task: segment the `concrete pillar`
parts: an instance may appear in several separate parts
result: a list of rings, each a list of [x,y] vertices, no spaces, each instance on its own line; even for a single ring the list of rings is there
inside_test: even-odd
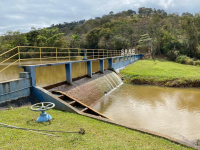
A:
[[[26,67],[22,67],[24,68],[24,72],[29,72],[30,73],[31,81],[32,86],[36,86],[36,82],[35,71],[35,66],[24,66]]]
[[[119,61],[119,57],[117,58],[115,58],[115,63],[118,63]]]
[[[72,84],[72,68],[71,63],[67,63],[69,64],[65,64],[66,77],[66,81],[70,84]]]
[[[113,58],[109,58],[108,61],[108,68],[113,68]]]
[[[128,56],[129,64],[131,63],[131,56]]]
[[[92,77],[92,61],[87,61],[87,75],[90,77]]]
[[[87,50],[83,50],[84,54],[84,58],[81,60],[87,60],[86,51]]]
[[[100,60],[100,72],[104,73],[104,60],[102,60],[104,59]]]
[[[131,64],[133,61],[134,56],[133,58],[133,56],[135,55],[131,55]]]
[[[31,78],[30,75],[30,73],[28,72],[19,72],[19,78]]]

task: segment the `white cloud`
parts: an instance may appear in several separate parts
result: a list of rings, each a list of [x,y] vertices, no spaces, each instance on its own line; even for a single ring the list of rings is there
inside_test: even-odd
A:
[[[174,3],[173,5],[173,0],[160,0],[159,5],[165,9],[167,10],[169,7],[173,7]]]
[[[189,13],[199,12],[198,6],[200,5],[200,1],[194,0],[186,0],[182,1],[178,0],[121,0],[103,0],[99,1],[83,0],[32,0],[8,0],[4,1],[0,1],[0,20],[1,18],[0,27],[0,33],[4,33],[8,30],[19,30],[22,32],[26,32],[30,31],[32,26],[39,27],[41,28],[50,26],[52,24],[56,24],[66,22],[76,21],[84,19],[88,19],[97,17],[101,17],[102,15],[107,14],[111,11],[115,13],[122,12],[120,11],[131,9],[137,11],[139,7],[147,7],[166,10],[168,13],[179,12],[180,15],[183,12],[191,12]]]

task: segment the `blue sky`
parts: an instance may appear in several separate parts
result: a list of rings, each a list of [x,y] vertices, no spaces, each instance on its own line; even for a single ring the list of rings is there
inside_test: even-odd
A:
[[[200,1],[198,0],[137,0],[97,0],[99,1],[91,0],[4,0],[0,0],[0,35],[4,34],[8,30],[16,31],[20,30],[20,32],[27,32],[31,30],[31,27],[41,28],[48,27],[52,24],[56,24],[66,22],[76,21],[80,20],[85,19],[87,20],[91,18],[100,17],[105,14],[109,14],[110,11],[113,11],[115,13],[122,12],[120,11],[131,9],[137,11],[139,7],[144,7],[160,9],[164,9],[168,13],[179,13],[180,15],[184,12],[188,12],[192,13],[199,12]]]

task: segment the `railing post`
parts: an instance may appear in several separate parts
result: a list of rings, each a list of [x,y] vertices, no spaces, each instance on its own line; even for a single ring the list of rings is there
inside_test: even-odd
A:
[[[70,62],[70,52],[69,47],[68,50],[69,60]]]
[[[78,51],[78,55],[79,56],[78,59],[79,57],[78,61],[80,58],[80,53],[81,51],[79,47]]]
[[[108,49],[107,52],[107,58],[109,56],[108,53]]]
[[[56,49],[56,63],[57,61],[57,47]]]
[[[41,47],[39,48],[40,50],[40,63],[41,61]]]
[[[18,45],[18,53],[19,65],[21,65],[20,56],[20,49]]]
[[[93,50],[93,60],[94,58],[94,48]]]

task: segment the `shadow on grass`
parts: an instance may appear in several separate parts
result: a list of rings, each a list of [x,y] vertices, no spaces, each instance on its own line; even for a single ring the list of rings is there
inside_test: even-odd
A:
[[[26,123],[31,126],[35,126],[40,127],[47,126],[51,125],[51,121],[43,122],[37,122],[36,119],[30,119],[32,120],[28,120]]]

